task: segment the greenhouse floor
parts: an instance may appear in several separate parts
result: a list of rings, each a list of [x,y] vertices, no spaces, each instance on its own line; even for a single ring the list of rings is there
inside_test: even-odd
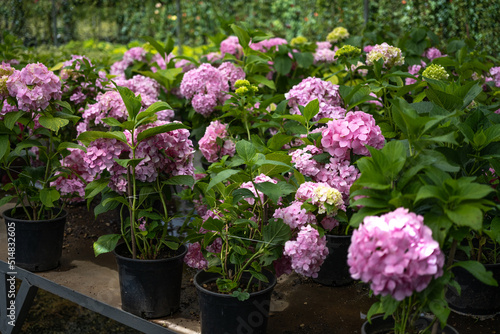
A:
[[[343,287],[328,287],[315,283],[311,280],[294,274],[280,278],[272,296],[271,311],[268,326],[268,333],[359,333],[369,307],[376,300],[369,297],[368,289],[365,284],[356,283]],[[69,214],[65,231],[64,249],[60,267],[54,270],[36,274],[59,284],[120,309],[120,298],[116,265],[113,255],[108,253],[95,258],[92,249],[92,242],[100,235],[116,231],[118,218],[112,214],[107,214],[94,219],[93,215],[89,214],[85,206],[69,207]],[[45,291],[39,291],[23,328],[23,333],[137,333],[139,332]],[[192,281],[195,271],[185,269],[182,291],[181,308],[174,316],[153,321],[180,333],[192,334],[199,333],[199,313],[196,291]],[[448,322],[461,333],[486,334],[500,333],[500,315],[490,319],[480,320],[452,313]],[[2,222],[0,230],[0,259],[6,261],[6,232]],[[1,207],[1,213],[8,207]]]

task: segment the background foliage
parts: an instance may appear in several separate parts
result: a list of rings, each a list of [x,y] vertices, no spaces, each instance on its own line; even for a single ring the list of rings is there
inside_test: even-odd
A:
[[[337,26],[345,26],[353,35],[364,33],[364,0],[252,0],[130,0],[126,1],[114,0],[3,0],[0,4],[0,30],[9,31],[22,40],[25,46],[37,46],[43,44],[59,44],[90,39],[118,43],[127,43],[144,35],[151,36],[158,40],[164,40],[169,36],[176,35],[179,42],[192,46],[210,43],[210,38],[220,33],[229,34],[228,23],[246,21],[250,26],[288,39],[301,35],[316,40],[324,40],[329,32]],[[500,20],[500,2],[493,0],[370,0],[369,5],[369,22],[365,29],[391,39],[417,26],[424,25],[432,30],[441,40],[473,38],[478,49],[493,55],[498,55],[500,46],[496,41],[500,40],[500,32],[496,25]]]

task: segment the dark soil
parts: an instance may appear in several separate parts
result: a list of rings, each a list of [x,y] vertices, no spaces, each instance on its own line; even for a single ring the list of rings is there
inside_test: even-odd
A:
[[[279,280],[272,299],[284,303],[283,310],[271,311],[268,327],[268,333],[294,334],[299,333],[317,334],[330,333],[359,333],[369,308],[375,299],[369,297],[369,290],[365,284],[354,283],[344,287],[327,287],[316,283],[311,279],[293,275],[284,288],[278,289],[279,284],[284,284]],[[39,290],[21,333],[37,334],[121,333],[130,334],[141,333],[45,291]],[[115,212],[106,213],[94,219],[93,214],[88,212],[85,205],[68,207],[69,214],[65,231],[64,252],[75,258],[83,258],[83,254],[89,254],[89,247],[100,235],[119,232],[119,215]],[[500,334],[500,315],[483,321],[456,314],[452,312],[448,324],[454,327],[462,334]],[[181,296],[181,308],[177,315],[192,319],[199,319],[196,290],[193,283],[194,270],[186,269],[184,275]]]

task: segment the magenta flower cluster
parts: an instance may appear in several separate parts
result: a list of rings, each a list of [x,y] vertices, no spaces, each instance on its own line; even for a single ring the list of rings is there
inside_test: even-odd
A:
[[[229,36],[229,37],[222,41],[220,45],[220,51],[222,55],[229,54],[233,55],[239,58],[243,55],[243,48],[239,43],[239,39],[235,36]]]
[[[196,68],[187,72],[184,76],[180,86],[180,92],[185,98],[192,99],[191,103],[195,111],[207,117],[211,114],[216,106],[223,104],[228,97],[229,86],[228,81],[233,85],[236,80],[244,79],[245,73],[240,69],[229,63],[223,63],[219,69],[209,64],[205,63]]]
[[[432,48],[429,48],[424,52],[422,56],[427,58],[431,61],[437,58],[444,57],[448,56],[447,55],[443,55],[440,50],[434,47],[430,47]]]
[[[86,182],[90,182],[94,179],[87,168],[84,160],[85,152],[79,149],[73,149],[69,148],[70,154],[62,159],[60,162],[62,167],[69,169],[72,173],[67,177],[60,177],[51,183],[63,196],[69,196],[69,200],[74,202],[83,201],[85,194],[85,190]]]
[[[184,261],[189,267],[201,270],[207,269],[208,267],[208,262],[203,255],[201,251],[201,244],[198,242],[191,244],[188,247],[188,251],[184,257]]]
[[[145,182],[152,182],[156,180],[159,173],[164,173],[171,176],[182,175],[194,175],[194,169],[193,162],[194,152],[193,145],[189,137],[189,131],[185,129],[179,129],[164,133],[158,134],[140,142],[137,147],[136,152],[136,158],[143,159],[135,168],[136,179]],[[118,164],[114,159],[121,158],[132,158],[132,153],[129,146],[115,139],[105,139],[94,140],[88,147],[86,153],[83,158],[88,169],[88,173],[94,178],[106,170],[110,175],[110,187],[117,192],[122,193],[126,192],[126,169]],[[169,123],[164,121],[158,121],[138,128],[136,135],[141,132],[152,127],[163,125]],[[132,144],[132,139],[129,131],[123,131],[130,145]]]
[[[235,152],[235,145],[233,141],[227,138],[228,134],[226,129],[226,125],[217,120],[218,121],[212,121],[206,130],[204,136],[200,139],[199,144],[199,148],[201,152],[208,162],[215,162],[221,157],[225,155],[233,156]],[[218,138],[223,139],[223,144],[221,148],[217,142]]]
[[[323,182],[340,191],[343,197],[344,202],[348,203],[350,193],[350,189],[352,185],[360,176],[359,170],[346,159],[343,158],[331,157],[327,163],[321,163],[315,160],[314,156],[324,153],[322,149],[312,145],[309,145],[301,149],[298,149],[289,153],[292,158],[291,162],[295,164],[295,168],[305,176],[309,176],[315,182]]]
[[[140,61],[146,61],[146,50],[141,47],[135,47],[126,51],[123,56],[122,60],[121,60],[111,65],[110,72],[111,75],[121,76],[125,77],[125,70],[134,63],[135,60]]]
[[[433,278],[439,277],[443,274],[444,256],[437,242],[433,239],[431,229],[424,224],[423,217],[411,212],[404,208],[400,208],[379,217],[373,216],[366,217],[358,229],[353,232],[347,260],[351,275],[354,279],[369,283],[371,288],[376,295],[390,295],[396,300],[401,301],[415,292],[419,292],[425,289]]]
[[[299,274],[309,277],[317,277],[322,264],[329,252],[326,243],[326,236],[320,237],[318,231],[309,225],[306,225],[301,227],[296,239],[285,242],[284,255],[290,258],[291,262],[291,268]]]
[[[350,112],[346,114],[345,118],[329,121],[326,128],[322,132],[322,138],[321,142],[323,150],[338,158],[349,160],[351,152],[357,155],[369,155],[369,151],[364,145],[368,145],[378,149],[382,148],[385,142],[380,127],[376,125],[375,120],[372,115],[360,111]]]
[[[40,63],[33,63],[28,65],[19,71],[15,70],[7,79],[5,84],[10,96],[14,97],[17,101],[19,109],[25,111],[37,111],[45,109],[49,105],[49,101],[60,99],[62,95],[60,79],[52,71],[48,70],[46,66]]]
[[[271,39],[264,40],[260,42],[250,44],[250,48],[262,52],[272,51],[276,51],[278,50],[278,46],[281,45],[288,44],[288,43],[285,39],[281,38],[269,38]]]
[[[285,97],[288,101],[288,105],[291,107],[290,114],[300,114],[298,106],[305,106],[314,99],[318,99],[320,112],[313,118],[313,122],[323,118],[343,118],[346,111],[341,106],[342,100],[339,93],[339,86],[315,77],[308,77],[300,82],[298,85],[293,86],[289,92],[285,94]]]
[[[486,82],[493,81],[495,82],[495,86],[498,87],[500,87],[500,67],[492,67],[489,72],[489,74],[490,76],[485,78],[485,80]]]

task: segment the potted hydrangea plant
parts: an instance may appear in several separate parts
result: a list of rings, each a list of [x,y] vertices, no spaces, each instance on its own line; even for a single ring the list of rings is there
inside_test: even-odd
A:
[[[139,316],[147,318],[154,318],[168,315],[178,309],[180,301],[180,288],[183,266],[183,258],[188,251],[179,238],[169,233],[170,221],[173,216],[168,210],[166,201],[171,196],[171,185],[193,185],[193,148],[189,136],[189,132],[182,123],[157,120],[157,112],[170,108],[166,102],[156,102],[144,109],[141,103],[141,95],[136,96],[129,88],[117,86],[118,93],[111,96],[115,110],[109,111],[117,117],[105,117],[99,120],[108,131],[84,131],[77,138],[88,147],[84,158],[94,179],[86,188],[86,197],[89,201],[99,194],[101,201],[96,209],[96,214],[119,207],[121,220],[121,233],[101,236],[93,245],[96,256],[103,253],[114,251],[118,264],[123,309]]]
[[[1,103],[0,140],[0,161],[6,183],[3,188],[10,194],[0,200],[1,205],[16,199],[15,207],[3,213],[7,225],[16,225],[16,265],[23,268],[34,271],[48,270],[57,267],[61,256],[66,212],[63,208],[63,203],[59,202],[61,195],[53,183],[59,176],[72,174],[71,170],[60,165],[59,160],[69,153],[68,148],[79,148],[77,144],[61,141],[60,130],[76,119],[69,105],[59,100],[62,96],[60,79],[41,63],[32,63],[17,71],[5,62],[0,65],[0,99]]]

